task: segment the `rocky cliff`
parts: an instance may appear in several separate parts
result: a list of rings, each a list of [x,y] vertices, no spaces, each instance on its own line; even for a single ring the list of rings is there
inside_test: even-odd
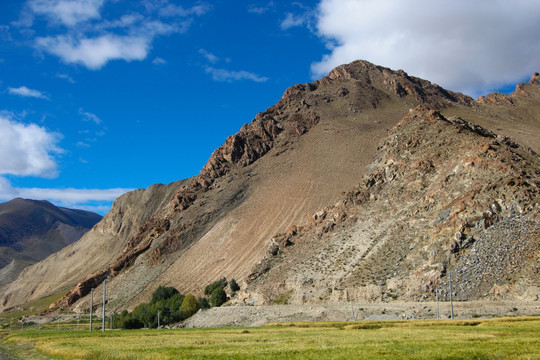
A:
[[[363,252],[351,250],[341,255],[345,260],[334,258],[323,239],[339,232],[341,222],[349,224],[349,204],[375,204],[371,214],[366,208],[355,217],[365,219],[360,225],[373,241],[362,240],[355,246],[380,249],[388,231],[413,228],[430,216],[421,214],[431,208],[450,211],[452,201],[478,198],[481,187],[464,194],[462,184],[452,183],[451,171],[458,165],[451,162],[461,149],[487,151],[485,160],[475,160],[484,167],[492,168],[488,149],[477,148],[474,136],[499,142],[495,152],[517,149],[505,161],[521,155],[528,163],[527,175],[538,168],[537,157],[518,144],[539,148],[533,140],[539,133],[537,84],[533,81],[522,86],[523,92],[510,95],[512,103],[480,101],[444,89],[427,81],[363,61],[358,61],[337,68],[318,82],[290,86],[277,104],[259,114],[215,151],[198,176],[172,184],[155,186],[124,195],[115,202],[111,211],[95,228],[76,243],[27,270],[6,291],[0,305],[5,308],[52,293],[70,290],[52,309],[71,307],[82,312],[89,307],[87,293],[108,278],[109,303],[113,309],[131,308],[138,303],[147,300],[158,285],[172,285],[184,292],[199,293],[206,284],[223,276],[239,279],[242,287],[251,286],[248,296],[266,302],[273,299],[258,295],[266,289],[262,284],[280,292],[313,287],[318,295],[322,289],[359,288],[355,296],[362,297],[373,281],[384,281],[399,263],[410,265],[405,259],[412,244],[399,244],[395,255],[371,270],[374,274],[349,277],[350,285],[342,280],[332,285],[315,281],[292,279],[275,269],[287,267],[275,260],[296,253],[295,265],[307,261],[312,251],[294,253],[305,247],[317,249],[321,264],[306,267],[306,272],[325,274],[335,279],[345,275],[332,269],[339,262],[361,261]],[[440,258],[450,245],[434,239],[434,259],[415,259],[414,268],[437,264],[441,283],[447,269],[455,263]],[[403,203],[417,199],[424,187],[431,189],[417,211],[418,219],[397,216]],[[325,207],[346,192],[359,192],[359,198],[345,201],[342,213],[330,216]],[[475,219],[481,208],[492,205],[486,199],[456,215],[449,211],[448,220],[468,214]],[[344,297],[332,289],[331,296],[307,296],[308,300],[341,301]],[[30,288],[19,285],[30,277],[41,279],[40,284]],[[441,237],[451,229],[426,220],[426,228],[436,225]],[[503,192],[526,187],[522,181],[502,188]],[[410,134],[391,145],[391,139],[401,136],[400,129],[409,129]],[[308,242],[309,235],[321,226],[324,234]],[[407,287],[406,296],[416,296],[413,284]],[[474,232],[464,227],[465,243]],[[408,113],[420,104],[427,109]],[[498,179],[488,176],[486,187]],[[366,174],[372,179],[359,186]],[[495,133],[515,138],[502,140]],[[449,177],[447,182],[439,172],[444,170]],[[431,235],[419,232],[414,239]],[[307,224],[304,219],[310,214],[315,214]],[[446,197],[439,200],[437,193],[444,192]],[[409,277],[403,277],[402,284],[409,284]],[[528,204],[534,208],[534,193]],[[267,252],[270,238],[272,242],[270,256]],[[57,282],[48,282],[57,273]],[[427,120],[413,120],[415,116]]]

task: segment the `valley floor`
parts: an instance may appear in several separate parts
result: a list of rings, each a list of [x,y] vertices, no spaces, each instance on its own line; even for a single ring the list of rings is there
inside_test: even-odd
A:
[[[376,359],[540,359],[540,317],[461,320],[369,321],[345,322],[299,322],[260,327],[227,327],[207,329],[149,330],[127,330],[102,332],[74,331],[17,331],[1,334],[0,350],[13,355],[1,359],[93,359],[97,360],[126,359],[152,360],[159,359],[348,359],[355,358]]]

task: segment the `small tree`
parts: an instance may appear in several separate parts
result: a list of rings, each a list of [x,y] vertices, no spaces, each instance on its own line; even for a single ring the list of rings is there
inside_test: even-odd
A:
[[[151,303],[154,303],[161,300],[166,300],[172,297],[177,294],[179,294],[178,290],[173,287],[169,287],[159,286],[153,293]]]
[[[223,290],[227,285],[227,281],[225,277],[223,277],[223,278],[206,286],[204,292],[204,294],[208,296],[212,294],[215,289],[221,287]]]
[[[121,327],[125,329],[139,329],[144,327],[144,325],[141,321],[136,318],[134,318],[130,315],[129,315],[125,318],[122,319],[124,320],[120,323],[120,327]]]
[[[138,320],[142,323],[147,327],[151,327],[156,317],[157,313],[157,312],[152,311],[154,310],[151,304],[146,303],[142,303],[135,307],[132,313],[132,317]]]
[[[201,309],[209,309],[210,307],[210,305],[208,299],[205,297],[199,297],[197,300],[198,308]]]
[[[236,292],[240,290],[240,286],[238,284],[235,279],[231,279],[229,286],[232,292]]]
[[[198,309],[197,299],[192,294],[188,294],[184,297],[181,307],[180,305],[180,310],[184,311],[186,315],[186,317],[189,317],[196,313]]]
[[[227,296],[223,288],[224,287],[218,287],[213,290],[213,291],[210,297],[210,305],[213,307],[218,307],[220,306],[227,301]]]

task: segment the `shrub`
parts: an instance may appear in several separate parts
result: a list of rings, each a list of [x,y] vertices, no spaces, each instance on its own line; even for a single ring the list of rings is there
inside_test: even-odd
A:
[[[197,304],[199,309],[209,309],[210,307],[210,305],[208,299],[205,297],[199,297],[197,300]]]
[[[142,303],[135,307],[132,313],[132,317],[138,320],[143,323],[147,327],[151,327],[154,322],[158,323],[157,322],[157,310],[150,304],[146,303]]]
[[[126,329],[139,329],[144,327],[144,324],[136,318],[134,318],[130,316],[128,316],[121,322],[120,323],[120,327]]]
[[[235,292],[240,290],[240,286],[238,284],[235,279],[231,279],[229,286],[232,292]]]
[[[218,307],[220,306],[227,301],[227,296],[223,288],[224,287],[218,287],[213,290],[209,301],[211,306],[214,307]]]
[[[151,303],[154,303],[161,300],[166,300],[170,298],[179,293],[177,289],[173,287],[168,287],[160,286],[153,292],[152,297]]]
[[[184,297],[181,307],[180,305],[180,310],[184,311],[186,316],[189,317],[196,313],[198,309],[197,299],[192,294],[188,294]]]
[[[223,277],[223,278],[217,281],[206,286],[204,292],[205,295],[210,296],[213,292],[215,289],[219,288],[224,289],[227,285],[227,281],[225,277]]]

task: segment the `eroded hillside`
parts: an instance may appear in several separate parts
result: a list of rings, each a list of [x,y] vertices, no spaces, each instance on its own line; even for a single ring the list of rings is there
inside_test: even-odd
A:
[[[540,292],[540,158],[531,150],[520,146],[513,141],[457,117],[445,118],[438,112],[419,107],[408,114],[380,145],[376,161],[370,167],[371,171],[358,186],[344,195],[333,205],[316,212],[304,226],[292,227],[286,234],[279,234],[271,240],[267,254],[250,276],[250,285],[242,300],[270,303],[279,298],[286,298],[292,303],[336,302],[350,299],[369,301],[390,299],[415,300],[434,298],[437,290],[447,293],[449,272],[453,272],[454,290],[458,299],[475,299],[487,297],[510,296],[537,299]]]
[[[171,285],[183,292],[199,293],[206,284],[224,276],[248,282],[253,268],[266,254],[269,241],[276,233],[298,233],[292,226],[305,224],[305,218],[334,202],[340,195],[358,185],[377,163],[367,169],[376,156],[379,162],[383,153],[378,144],[409,110],[421,104],[444,113],[474,114],[474,123],[486,123],[489,129],[510,132],[528,110],[539,103],[535,94],[526,101],[517,98],[505,117],[493,118],[491,114],[500,104],[480,103],[464,95],[448,91],[426,81],[362,61],[336,68],[319,82],[296,85],[286,90],[281,100],[244,126],[215,151],[198,176],[168,185],[158,185],[123,196],[116,201],[111,211],[96,228],[75,244],[30,268],[6,290],[1,305],[6,308],[53,293],[71,289],[55,306],[55,310],[70,307],[82,311],[88,310],[90,288],[99,288],[104,279],[108,278],[109,305],[114,309],[130,308],[147,299],[158,285]],[[367,233],[380,222],[396,224],[394,210],[388,200],[387,212],[360,215]],[[438,154],[436,145],[417,156],[424,156],[418,171],[427,171],[434,156],[453,157],[446,153]],[[398,188],[379,188],[374,184],[364,196],[385,199],[375,191],[387,191],[399,203]],[[307,247],[315,249],[323,259],[333,259],[321,243],[305,241]],[[538,134],[538,120],[532,111],[524,127],[529,133]],[[327,292],[329,287],[314,280],[313,285],[300,285],[299,290],[309,286]],[[452,145],[463,146],[458,132],[445,151],[454,152]],[[371,238],[384,238],[386,229],[383,225],[370,234]],[[459,187],[446,195],[451,199],[461,197]],[[322,298],[326,301],[340,301],[343,297],[336,294]],[[276,277],[272,286],[279,286],[289,275],[284,274],[283,281]],[[323,272],[320,266],[308,266],[305,270]],[[422,143],[424,135],[419,131],[414,142]],[[23,285],[31,277],[37,285],[29,287]],[[403,217],[399,223],[407,228],[412,226]],[[338,234],[338,227],[332,227],[326,232]],[[416,178],[404,177],[402,186]],[[536,84],[526,84],[525,88],[536,90]],[[338,260],[326,266],[333,269]],[[263,277],[279,273],[272,270]],[[325,222],[329,217],[316,215]],[[289,249],[302,249],[296,244]],[[398,147],[396,151],[413,149]],[[441,137],[436,133],[429,136]]]

